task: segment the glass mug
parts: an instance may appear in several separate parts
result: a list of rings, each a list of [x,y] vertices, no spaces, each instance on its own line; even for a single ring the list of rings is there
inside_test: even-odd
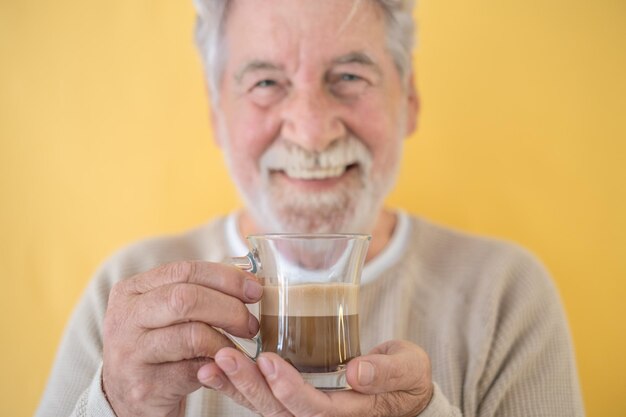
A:
[[[322,390],[334,390],[349,389],[345,375],[346,366],[349,360],[360,355],[358,312],[358,296],[361,274],[371,236],[359,234],[264,234],[247,236],[250,251],[246,256],[231,258],[226,261],[256,275],[264,286],[264,293],[259,305],[260,333],[251,340],[239,338],[226,334],[242,351],[255,360],[262,351],[275,353],[293,365],[301,374],[305,381]]]

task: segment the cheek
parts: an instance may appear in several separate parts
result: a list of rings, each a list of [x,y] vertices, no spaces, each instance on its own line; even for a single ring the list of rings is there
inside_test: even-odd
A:
[[[354,112],[354,118],[352,118],[351,129],[354,133],[367,147],[373,156],[374,160],[374,170],[378,171],[382,169],[387,170],[396,164],[398,159],[398,149],[403,138],[402,137],[400,127],[399,112],[391,107],[394,104],[388,103],[381,104],[375,103],[359,106],[358,111]]]
[[[242,104],[237,108],[231,109],[227,114],[231,115],[227,122],[229,134],[229,154],[234,166],[232,168],[240,179],[248,182],[258,177],[259,173],[258,161],[266,150],[273,142],[277,136],[277,129],[275,125],[272,121],[272,118],[250,105]]]

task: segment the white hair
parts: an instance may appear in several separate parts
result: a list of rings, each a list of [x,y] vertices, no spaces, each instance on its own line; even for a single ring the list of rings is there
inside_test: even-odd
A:
[[[195,32],[195,41],[204,65],[205,75],[213,103],[218,101],[219,85],[227,52],[224,43],[224,27],[227,17],[230,0],[193,0],[197,12]],[[412,62],[412,53],[415,42],[415,24],[412,16],[415,0],[367,0],[377,3],[385,15],[386,27],[386,44],[389,52],[392,56],[402,78],[407,81],[411,72]],[[362,0],[355,0],[353,8],[347,18],[346,23],[351,19]]]

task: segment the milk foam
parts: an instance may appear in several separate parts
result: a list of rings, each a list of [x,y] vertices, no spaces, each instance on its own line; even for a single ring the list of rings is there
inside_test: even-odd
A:
[[[358,294],[359,286],[354,284],[339,283],[323,284],[307,284],[293,285],[282,288],[278,286],[265,285],[260,310],[261,315],[320,316],[332,316],[341,314],[345,315],[358,314]]]

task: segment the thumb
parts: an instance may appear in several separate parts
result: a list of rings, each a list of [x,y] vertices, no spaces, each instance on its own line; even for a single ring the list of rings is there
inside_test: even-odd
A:
[[[415,394],[428,393],[432,388],[431,367],[428,355],[418,346],[405,341],[390,341],[376,347],[367,355],[356,358],[349,362],[346,375],[349,383],[354,390],[366,394],[376,394],[399,391],[411,392]]]

